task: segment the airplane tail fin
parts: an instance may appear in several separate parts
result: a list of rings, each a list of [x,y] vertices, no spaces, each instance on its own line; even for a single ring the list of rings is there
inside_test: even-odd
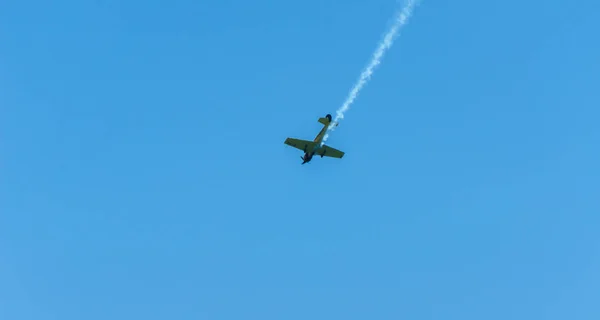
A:
[[[322,117],[318,119],[318,122],[326,126],[329,125],[332,119],[331,115],[329,114],[328,114],[324,117]]]

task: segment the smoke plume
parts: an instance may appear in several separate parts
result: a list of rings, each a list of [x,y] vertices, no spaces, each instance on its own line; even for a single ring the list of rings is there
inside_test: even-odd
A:
[[[358,80],[351,90],[348,96],[341,107],[336,111],[336,115],[329,126],[327,132],[324,137],[321,144],[324,144],[328,138],[330,132],[334,130],[335,126],[340,120],[344,118],[344,115],[359,93],[370,78],[374,70],[380,63],[385,53],[392,45],[400,29],[407,23],[418,0],[406,0],[405,4],[397,14],[393,24],[387,32],[375,51],[368,65],[362,72]]]

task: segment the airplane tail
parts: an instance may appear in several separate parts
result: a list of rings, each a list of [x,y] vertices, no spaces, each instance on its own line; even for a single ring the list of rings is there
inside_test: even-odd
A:
[[[318,119],[318,122],[326,126],[328,126],[331,122],[332,118],[330,114],[328,114],[324,117],[322,117]]]
[[[318,121],[325,126],[329,126],[331,122],[332,121],[328,118],[322,117],[324,118],[319,118],[319,120]],[[337,127],[339,123],[335,123],[336,128]]]

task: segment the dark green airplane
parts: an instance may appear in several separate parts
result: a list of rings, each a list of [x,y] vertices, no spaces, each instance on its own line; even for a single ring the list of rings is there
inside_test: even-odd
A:
[[[283,143],[301,150],[304,152],[304,156],[300,156],[303,161],[302,164],[304,164],[311,161],[312,157],[316,154],[322,157],[326,156],[334,158],[342,158],[345,153],[336,149],[330,147],[326,145],[320,145],[324,137],[328,127],[332,120],[331,114],[327,114],[324,118],[319,118],[318,122],[324,125],[324,126],[318,134],[313,141],[304,140],[292,138],[287,138]],[[338,122],[334,125],[337,126]]]

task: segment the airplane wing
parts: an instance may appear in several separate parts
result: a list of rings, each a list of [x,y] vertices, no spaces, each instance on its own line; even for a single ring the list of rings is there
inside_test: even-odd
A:
[[[312,149],[315,145],[316,143],[312,141],[298,139],[292,138],[288,138],[283,142],[287,145],[294,147],[303,151],[308,151]]]
[[[316,151],[315,154],[322,156],[324,156],[336,158],[341,158],[343,157],[345,153],[334,148],[330,147],[326,145],[324,145]]]

